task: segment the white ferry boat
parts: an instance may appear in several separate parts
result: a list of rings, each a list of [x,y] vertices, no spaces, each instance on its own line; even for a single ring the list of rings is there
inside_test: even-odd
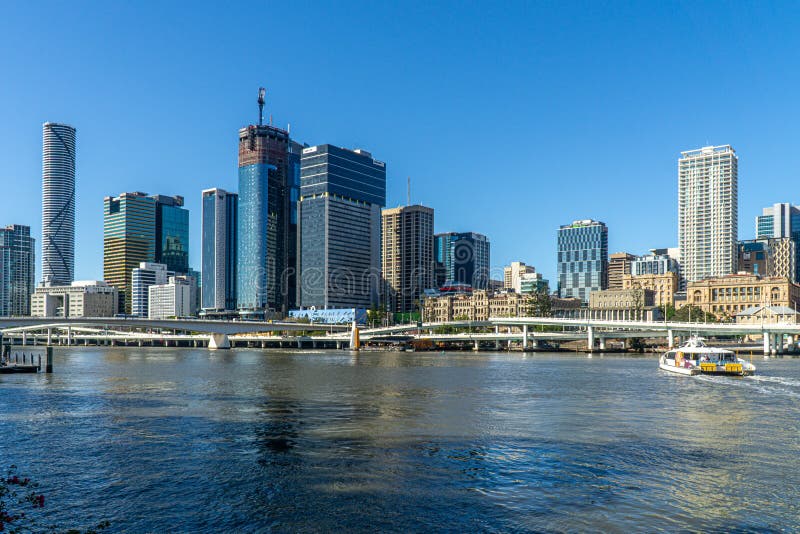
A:
[[[708,374],[743,376],[753,375],[756,369],[753,364],[737,357],[733,351],[707,346],[702,338],[692,337],[679,348],[671,349],[659,358],[659,368],[670,372],[687,375]]]

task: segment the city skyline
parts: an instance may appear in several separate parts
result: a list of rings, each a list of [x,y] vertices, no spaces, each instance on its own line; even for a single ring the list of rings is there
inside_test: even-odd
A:
[[[77,164],[76,279],[102,278],[102,197],[135,189],[185,196],[190,213],[192,268],[200,268],[200,190],[217,187],[236,192],[235,136],[237,129],[251,121],[253,87],[267,85],[266,120],[285,128],[292,123],[292,137],[309,144],[329,142],[342,146],[362,146],[391,163],[387,184],[387,207],[405,204],[407,175],[411,177],[412,201],[437,209],[437,232],[481,232],[492,240],[493,277],[510,261],[523,260],[555,281],[555,228],[572,219],[594,218],[609,225],[609,251],[644,253],[651,248],[677,246],[676,157],[683,150],[729,142],[742,159],[738,218],[749,222],[765,206],[780,202],[799,203],[788,188],[800,161],[788,148],[797,107],[781,91],[792,82],[773,83],[771,72],[780,64],[757,45],[766,33],[790,50],[796,38],[769,10],[752,6],[705,18],[711,7],[641,6],[613,7],[639,23],[641,30],[599,16],[599,6],[582,15],[576,6],[557,14],[536,6],[520,7],[514,16],[493,12],[485,31],[499,39],[469,63],[440,51],[420,64],[409,65],[409,80],[382,73],[364,85],[365,75],[349,68],[340,88],[327,84],[308,89],[297,84],[302,66],[259,59],[242,77],[242,61],[254,59],[224,39],[219,51],[188,49],[168,37],[168,22],[178,16],[177,8],[163,7],[164,23],[152,22],[141,13],[119,12],[151,32],[167,51],[182,52],[187,64],[166,77],[167,60],[154,58],[153,73],[134,81],[127,72],[152,48],[125,54],[108,69],[99,68],[114,55],[91,45],[108,34],[87,26],[64,8],[46,4],[24,14],[12,5],[0,31],[4,45],[18,42],[35,20],[57,37],[63,21],[73,22],[85,39],[64,39],[63,61],[53,67],[63,90],[51,91],[27,65],[35,49],[9,59],[8,75],[19,82],[0,90],[5,101],[17,102],[0,128],[0,158],[7,163],[0,178],[19,185],[19,197],[0,200],[5,224],[28,224],[34,237],[42,239],[39,223],[41,124],[46,121],[66,122],[80,130]],[[400,39],[365,27],[350,39],[331,46],[330,53],[311,61],[325,73],[356,61],[357,65],[407,64],[414,54],[393,49]],[[736,75],[725,81],[698,72],[691,90],[680,88],[668,68],[661,72],[638,61],[652,55],[676,69],[680,59],[694,54],[709,55],[740,52]],[[466,134],[474,124],[525,149],[496,158],[470,152]],[[420,46],[441,33],[459,47],[459,31],[479,16],[477,8],[460,11],[444,28],[409,27]],[[725,105],[696,105],[692,118],[673,120],[694,95],[714,90],[729,104],[753,95],[771,96],[731,114]],[[235,11],[219,21],[202,12],[188,15],[199,31],[213,27],[223,38],[235,35],[246,15]],[[664,35],[648,18],[652,10],[666,29],[683,32],[680,46],[670,47],[645,39],[639,52],[630,49],[645,30]],[[313,33],[326,20],[339,21],[334,9],[322,9],[306,16],[308,47],[324,42],[327,32]],[[579,43],[559,48],[586,27],[601,36],[601,55]],[[129,131],[124,147],[112,144],[107,118],[112,116]],[[209,86],[192,69],[207,61],[219,70],[220,81]],[[547,29],[548,24],[571,17],[575,24],[562,37]],[[137,33],[123,27],[114,46],[127,47],[138,42]],[[520,191],[531,182],[553,202],[541,202],[536,195],[501,194]],[[558,58],[570,60],[586,80],[554,68]],[[639,194],[644,201],[620,208],[618,201],[620,192]],[[188,140],[177,139],[165,123],[192,127]],[[374,49],[360,48],[361,55],[348,54],[359,38],[376,42]],[[463,209],[481,203],[487,212],[477,221]],[[273,15],[300,23],[298,16],[280,5]],[[584,158],[551,158],[580,146]],[[621,146],[635,146],[636,157],[619,159]],[[497,186],[497,201],[488,204],[485,191]],[[523,71],[536,70],[538,82],[532,86]],[[742,224],[738,238],[751,238],[749,225]],[[82,56],[91,59],[81,67],[68,58]],[[438,68],[437,86],[424,82]],[[645,228],[636,222],[647,216],[654,222]],[[397,15],[389,8],[379,8],[379,16]],[[553,100],[559,88],[567,88],[563,99]],[[421,8],[413,8],[405,17],[419,17]],[[617,61],[623,53],[632,54],[630,62]],[[439,6],[430,15],[437,16],[449,11]],[[473,67],[488,74],[475,79]],[[744,32],[740,18],[746,18],[749,30]],[[782,76],[792,71],[780,62]]]

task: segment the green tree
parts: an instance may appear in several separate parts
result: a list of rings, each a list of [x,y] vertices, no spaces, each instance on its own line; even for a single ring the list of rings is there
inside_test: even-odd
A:
[[[676,322],[709,322],[714,323],[719,321],[715,315],[709,312],[705,312],[699,307],[691,305],[687,305],[673,312],[672,317],[667,313],[667,319]]]

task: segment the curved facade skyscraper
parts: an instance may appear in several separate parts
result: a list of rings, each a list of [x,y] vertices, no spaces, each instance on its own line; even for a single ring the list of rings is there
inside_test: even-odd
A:
[[[47,122],[43,126],[42,223],[42,278],[46,285],[66,285],[74,281],[74,239],[75,217],[75,146],[76,132],[75,128],[63,124]]]

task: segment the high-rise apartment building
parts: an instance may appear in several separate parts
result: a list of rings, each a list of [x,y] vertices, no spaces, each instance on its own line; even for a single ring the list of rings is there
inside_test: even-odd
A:
[[[242,315],[261,316],[271,313],[285,314],[288,309],[290,218],[289,135],[288,131],[269,125],[263,125],[260,117],[258,125],[250,125],[239,130],[239,196],[237,228],[238,245],[237,250],[237,307]],[[263,107],[263,93],[258,103]]]
[[[679,245],[681,254],[682,276],[689,282],[736,273],[737,252],[736,247],[738,228],[738,159],[731,145],[705,147],[683,152],[679,161],[678,203],[679,207]]]
[[[75,161],[76,131],[74,127],[63,124],[48,122],[43,124],[42,219],[42,279],[46,285],[68,284],[74,280],[75,203]]]
[[[202,191],[202,275],[201,291],[202,297],[202,308],[207,311],[232,311],[236,309],[237,231],[238,194],[216,188]]]
[[[559,227],[557,243],[558,251],[557,261],[558,293],[560,298],[579,298],[585,302],[589,302],[589,296],[592,291],[607,289],[608,279],[608,229],[603,222],[588,219],[577,220],[570,224]]]
[[[794,247],[796,256],[794,260],[796,270],[793,275],[794,281],[800,281],[800,206],[795,206],[788,203],[777,203],[770,207],[764,208],[761,216],[756,216],[756,238],[790,238],[794,243]]]
[[[387,310],[402,313],[415,311],[419,305],[419,300],[424,290],[433,286],[434,276],[434,252],[433,247],[434,209],[419,205],[406,206],[382,210],[382,270],[385,286],[384,295]]]
[[[147,318],[149,315],[149,288],[154,285],[166,284],[170,276],[174,276],[174,272],[169,271],[165,264],[158,263],[142,262],[139,266],[132,271],[132,315],[138,317]]]
[[[178,273],[184,274],[189,271],[189,211],[183,207],[185,199],[181,196],[154,195],[155,207],[155,262],[166,265],[168,270]]]
[[[104,197],[104,245],[103,270],[104,280],[117,289],[120,301],[118,307],[121,313],[132,314],[132,291],[131,278],[133,269],[137,268],[141,262],[154,262],[156,243],[156,200],[142,192],[123,193],[116,197]]]
[[[300,270],[299,283],[300,305],[304,307],[329,308],[366,308],[378,303],[381,262],[381,208],[385,205],[386,191],[386,163],[374,159],[370,153],[362,149],[351,150],[326,144],[303,149],[301,164],[300,215]]]
[[[608,285],[607,289],[612,290],[619,290],[623,289],[623,277],[631,273],[631,262],[636,259],[635,255],[623,252],[614,253],[609,256],[608,275]]]
[[[489,284],[490,264],[490,242],[486,236],[478,233],[470,232],[461,233],[453,232],[438,234],[434,235],[434,253],[436,261],[444,265],[447,281],[471,285],[475,289],[487,289]]]
[[[35,240],[30,235],[30,227],[22,225],[12,225],[0,229],[0,316],[25,316],[30,315],[31,296],[35,287]]]

